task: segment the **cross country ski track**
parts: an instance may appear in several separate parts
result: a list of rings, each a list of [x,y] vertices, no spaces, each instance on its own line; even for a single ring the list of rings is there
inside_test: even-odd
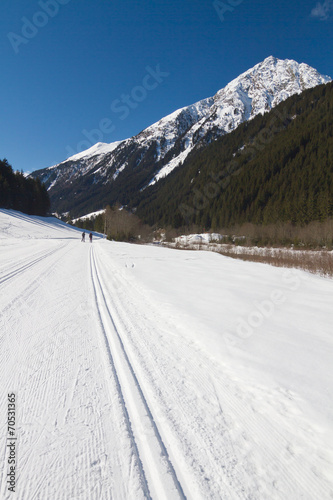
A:
[[[327,493],[326,485],[318,478],[316,470],[310,467],[311,447],[308,443],[308,438],[316,429],[305,422],[292,402],[297,396],[278,387],[267,394],[263,389],[240,380],[237,371],[216,361],[192,341],[174,320],[168,308],[154,300],[132,275],[138,263],[125,258],[122,267],[111,258],[110,247],[98,245],[94,258],[103,268],[102,287],[106,290],[113,327],[121,333],[122,343],[147,401],[153,410],[154,420],[158,424],[163,442],[168,444],[168,453],[183,485],[183,489],[188,498],[202,498],[221,499],[221,491],[229,499],[269,498],[271,486],[275,489],[277,498],[288,494],[295,499],[300,491],[304,491],[310,498],[325,497]],[[294,425],[299,431],[299,449],[305,446],[308,452],[299,457],[292,446]],[[273,410],[278,416],[279,425],[267,416]],[[280,461],[277,470],[276,465],[277,448]],[[154,323],[160,325],[158,330],[153,328]]]
[[[41,263],[45,259],[47,259],[68,245],[64,243],[59,245],[56,249],[49,251],[39,252],[31,258],[31,256],[22,260],[19,265],[15,264],[10,271],[5,274],[0,274],[0,285],[9,280],[15,277],[20,277],[21,274],[30,268],[36,265]]]
[[[150,408],[124,346],[119,328],[115,324],[114,317],[115,313],[106,289],[102,283],[95,256],[93,246],[90,251],[91,276],[98,315],[103,333],[110,367],[116,381],[119,397],[121,402],[138,467],[140,471],[143,489],[147,499],[155,498],[160,500],[177,499],[186,499],[185,495],[167,451],[166,447],[160,434]]]

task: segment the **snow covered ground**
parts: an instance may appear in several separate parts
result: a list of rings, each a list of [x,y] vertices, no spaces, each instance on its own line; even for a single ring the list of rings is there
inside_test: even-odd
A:
[[[224,236],[218,233],[202,233],[198,234],[183,235],[178,237],[174,240],[176,244],[178,243],[184,246],[195,247],[199,245],[208,245],[213,242],[219,242],[224,240]]]
[[[306,273],[235,260],[209,252],[178,251],[157,246],[139,246],[105,241],[96,236],[92,244],[80,242],[80,232],[56,220],[25,216],[17,212],[0,210],[0,343],[1,425],[0,442],[1,498],[27,500],[181,499],[324,500],[333,498],[333,446],[332,369],[333,281]],[[15,444],[7,429],[7,393],[14,393],[16,402]],[[16,494],[8,491],[9,454],[11,449],[8,443],[14,443]]]

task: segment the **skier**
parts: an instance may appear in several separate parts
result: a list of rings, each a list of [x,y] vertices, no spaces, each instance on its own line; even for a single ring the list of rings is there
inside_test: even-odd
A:
[[[85,231],[84,233],[83,231],[82,236],[81,242],[85,242]]]
[[[89,235],[90,244],[91,242],[92,244],[92,238],[93,236],[91,232]]]

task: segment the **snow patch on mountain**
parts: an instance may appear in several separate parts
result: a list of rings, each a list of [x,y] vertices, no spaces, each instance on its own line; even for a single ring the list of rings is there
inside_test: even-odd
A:
[[[186,107],[179,109],[158,121],[158,122],[152,125],[136,136],[136,139],[140,145],[145,146],[149,145],[152,141],[156,141],[156,148],[157,152],[156,161],[163,159],[169,150],[173,148],[177,139],[190,130],[199,121],[203,118],[206,117],[213,103],[213,98],[208,98]]]
[[[118,147],[118,146],[122,141],[116,141],[114,142],[109,144],[100,142],[94,145],[90,148],[72,156],[67,159],[67,161],[76,161],[88,157],[86,156],[93,157],[97,155],[104,155],[111,152]],[[49,168],[53,168],[55,167],[51,167]]]
[[[187,131],[183,141],[184,149],[179,155],[171,160],[154,176],[149,185],[156,183],[160,179],[171,173],[173,169],[180,165],[194,148],[198,141],[193,140],[194,134],[198,131],[199,140],[205,137],[208,133],[213,131],[215,138],[230,132],[236,128],[243,122],[251,119],[259,114],[263,114],[269,111],[278,104],[293,95],[323,83],[331,81],[330,77],[321,75],[313,68],[304,63],[300,64],[292,60],[280,60],[270,56],[232,81],[223,89],[219,90],[213,98],[204,100],[211,105],[203,109],[207,112]],[[194,106],[200,105],[201,101]]]
[[[90,213],[85,215],[78,218],[72,219],[71,223],[72,222],[74,224],[78,221],[84,221],[88,219],[97,217],[99,215],[104,214],[105,210],[103,209],[98,211],[92,212]]]

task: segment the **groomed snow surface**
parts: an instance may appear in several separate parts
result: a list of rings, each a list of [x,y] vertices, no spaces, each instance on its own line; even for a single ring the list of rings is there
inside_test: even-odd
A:
[[[153,246],[141,246],[109,242],[95,235],[92,243],[81,243],[81,232],[54,219],[32,217],[0,209],[1,409],[1,499],[29,500],[179,499],[324,500],[333,498],[332,366],[333,280],[294,271],[230,259],[210,252],[181,251]],[[16,393],[16,493],[8,492],[7,393]]]

